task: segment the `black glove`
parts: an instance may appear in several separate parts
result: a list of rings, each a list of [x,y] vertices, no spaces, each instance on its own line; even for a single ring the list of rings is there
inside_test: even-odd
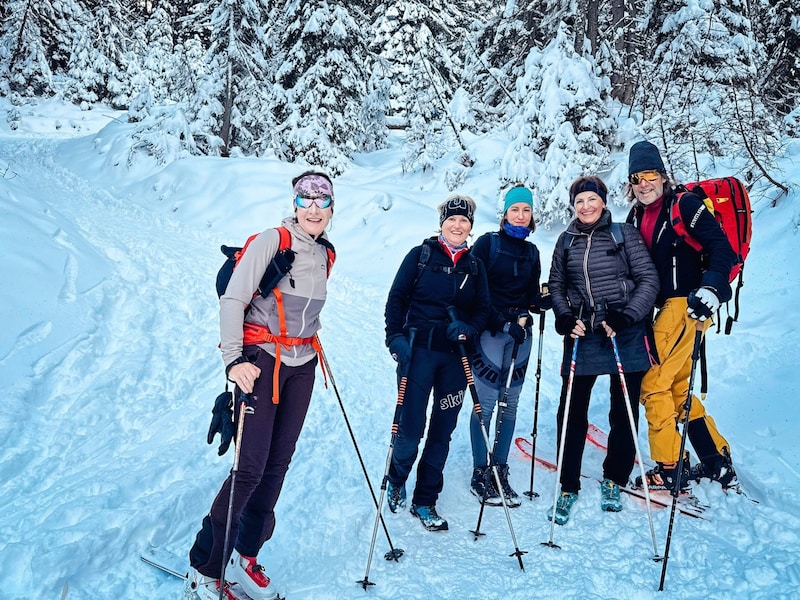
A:
[[[520,345],[524,342],[527,337],[527,332],[525,328],[516,323],[508,322],[503,326],[503,331],[509,335],[514,339],[515,343]]]
[[[540,312],[544,312],[552,309],[553,303],[551,294],[541,294],[537,294],[537,295],[532,304],[536,311]]]
[[[477,334],[477,330],[472,326],[466,323],[457,320],[450,323],[447,328],[446,335],[451,342],[465,342],[473,337]]]
[[[605,316],[605,322],[610,328],[616,332],[619,332],[632,326],[634,322],[633,318],[623,312],[612,309],[608,309]]]
[[[233,410],[233,394],[229,391],[225,391],[216,398],[214,406],[212,410],[212,418],[207,437],[207,443],[211,446],[216,433],[220,433],[220,444],[217,455],[221,456],[226,453],[233,438],[234,433]]]
[[[555,325],[556,331],[561,335],[567,335],[571,333],[575,326],[577,321],[576,317],[570,313],[557,315]]]
[[[720,300],[712,289],[708,287],[701,287],[690,293],[687,298],[688,306],[687,311],[690,317],[697,320],[702,321],[712,317],[713,313],[719,308]]]
[[[403,335],[395,335],[390,341],[388,345],[390,353],[393,359],[398,362],[399,365],[404,366],[410,362],[412,351],[408,342]]]

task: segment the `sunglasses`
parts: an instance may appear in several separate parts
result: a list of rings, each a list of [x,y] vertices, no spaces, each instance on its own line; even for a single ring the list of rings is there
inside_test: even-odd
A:
[[[631,174],[629,177],[629,182],[633,185],[637,185],[643,180],[650,182],[655,182],[659,180],[662,176],[660,172],[656,170],[649,170]]]
[[[298,194],[295,198],[295,202],[296,206],[306,209],[310,208],[314,204],[321,209],[327,208],[331,206],[333,200],[331,196],[327,195],[311,198]]]

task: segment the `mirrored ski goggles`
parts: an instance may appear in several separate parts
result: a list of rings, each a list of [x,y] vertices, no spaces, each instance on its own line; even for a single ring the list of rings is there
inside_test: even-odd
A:
[[[662,175],[659,171],[655,170],[649,170],[631,174],[629,177],[629,182],[633,185],[638,185],[643,180],[650,182],[657,182]]]
[[[306,209],[310,208],[314,203],[318,208],[322,209],[330,207],[332,202],[332,197],[328,195],[310,198],[299,194],[295,196],[295,202],[296,206]]]

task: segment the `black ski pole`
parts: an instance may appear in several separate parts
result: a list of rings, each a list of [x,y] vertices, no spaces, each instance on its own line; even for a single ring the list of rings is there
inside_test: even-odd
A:
[[[520,345],[516,340],[513,345],[509,369],[502,398],[498,403],[498,409],[497,414],[494,440],[491,453],[487,452],[490,461],[489,465],[492,466],[496,452],[505,410],[507,406],[509,392],[510,388],[518,352]],[[484,491],[481,502],[476,528],[472,532],[476,539],[481,535],[480,528],[485,507],[488,490],[488,476],[484,484]],[[528,318],[527,312],[518,318],[518,325],[524,327]],[[502,488],[498,492],[503,495]],[[483,421],[480,426],[483,427]]]
[[[663,591],[668,560],[677,502],[680,492],[683,469],[684,457],[689,418],[691,408],[696,367],[699,357],[701,344],[703,339],[704,326],[702,321],[697,321],[694,344],[692,354],[692,362],[687,397],[683,407],[685,412],[678,460],[676,481],[671,491],[672,497],[671,509],[660,580],[658,591]],[[648,483],[643,480],[644,485]]]
[[[348,418],[331,369],[317,334],[315,336],[319,352],[333,388],[347,428],[356,453],[364,475],[371,495],[376,508],[379,506],[365,465]],[[380,518],[390,549],[384,556],[386,560],[393,560],[397,561],[403,554],[403,550],[394,548],[386,525],[382,517]]]
[[[219,600],[224,600],[225,590],[226,585],[225,578],[225,573],[228,560],[228,553],[230,549],[230,534],[232,523],[232,518],[234,499],[234,492],[242,442],[243,442],[243,427],[246,414],[254,414],[255,406],[255,396],[252,397],[253,403],[252,407],[248,399],[248,395],[240,391],[239,398],[240,403],[235,444],[234,459],[230,479],[230,484],[229,499],[226,520],[225,534],[223,547],[222,566],[219,583]]]
[[[553,541],[554,536],[555,518],[560,480],[560,476],[563,464],[563,460],[572,391],[576,366],[579,337],[575,337],[573,343],[573,347],[571,356],[570,369],[565,397],[565,408],[563,417],[559,447],[557,457],[557,464],[556,479],[554,489],[553,507],[551,517],[550,536],[548,541],[540,544],[559,549],[561,548]],[[583,306],[582,303],[579,310],[578,320],[582,320]],[[535,454],[531,459],[535,461]]]
[[[481,429],[488,454],[490,446],[487,430],[483,426],[481,407],[470,366],[465,346],[466,336],[460,335],[458,345],[460,351],[462,364],[467,382],[473,402],[473,407],[481,424]],[[524,566],[522,556],[528,552],[521,551],[518,546],[509,511],[503,492],[502,487],[496,465],[491,454],[488,458],[488,462],[491,467],[493,474],[502,502],[515,550],[510,556],[517,558],[521,570],[524,570]],[[447,312],[452,322],[457,321],[457,317],[455,307],[449,305]]]
[[[534,491],[534,471],[538,430],[538,421],[539,401],[541,377],[542,354],[543,348],[543,337],[545,325],[545,318],[546,312],[540,312],[538,350],[537,367],[535,375],[536,383],[533,425],[531,434],[532,438],[532,453],[530,479],[530,485],[529,490],[523,493],[531,500],[540,495]],[[546,286],[543,286],[543,291],[546,291]]]
[[[373,529],[365,575],[363,579],[357,581],[366,591],[369,586],[376,585],[368,580],[377,532],[378,521],[382,519],[381,511],[387,487],[388,476],[399,425],[410,366],[410,358],[408,363],[405,367],[403,374],[398,385],[398,395],[392,424],[390,442],[385,465],[381,486],[380,498],[377,505],[377,511]],[[409,347],[413,350],[413,343],[416,332],[416,328],[409,328]],[[404,551],[399,550],[400,554]]]

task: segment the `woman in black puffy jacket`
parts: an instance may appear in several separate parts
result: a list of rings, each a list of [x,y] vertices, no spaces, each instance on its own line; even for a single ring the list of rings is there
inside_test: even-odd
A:
[[[612,224],[611,214],[606,208],[607,187],[597,176],[581,176],[570,186],[570,198],[576,217],[558,239],[552,259],[549,281],[557,332],[565,337],[561,372],[563,382],[557,420],[560,447],[570,368],[574,344],[578,345],[571,395],[560,481],[561,493],[556,502],[556,523],[566,524],[579,493],[582,455],[588,426],[588,408],[592,387],[598,375],[611,375],[608,450],[603,466],[603,480],[601,484],[601,509],[607,511],[622,510],[619,487],[626,485],[634,465],[635,447],[628,420],[624,394],[610,338],[616,338],[635,424],[638,420],[638,400],[642,377],[655,361],[654,351],[648,336],[654,302],[659,289],[658,275],[642,238],[637,229],[629,224]]]

